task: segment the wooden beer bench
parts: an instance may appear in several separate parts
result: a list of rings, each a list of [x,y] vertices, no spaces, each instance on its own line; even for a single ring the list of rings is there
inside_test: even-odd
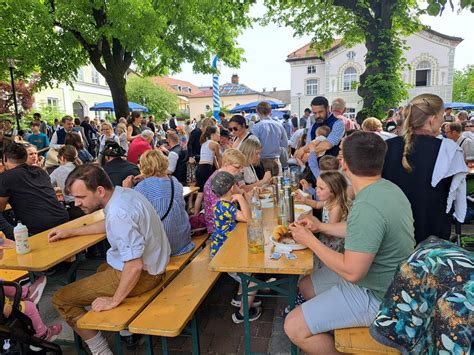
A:
[[[168,354],[167,338],[179,336],[186,329],[186,335],[192,335],[193,354],[200,354],[199,339],[199,334],[197,320],[195,314],[201,304],[218,280],[221,273],[209,270],[210,254],[210,247],[208,244],[179,274],[129,325],[129,332],[147,335],[146,340],[146,348],[147,354],[153,354],[152,340],[152,336],[161,336],[162,350],[163,354]]]
[[[208,238],[208,234],[195,237],[191,240],[195,243],[195,248],[190,252],[181,256],[171,257],[166,269],[165,277],[161,283],[155,288],[141,295],[125,299],[118,307],[107,311],[99,312],[90,311],[80,318],[77,323],[78,328],[87,329],[116,332],[116,354],[122,354],[121,341],[119,331],[126,330],[132,321],[180,272],[205,243]],[[75,343],[79,353],[82,349],[81,344]]]
[[[370,334],[368,327],[357,327],[355,328],[336,329],[334,333],[336,349],[341,352],[353,354],[368,354],[375,355],[396,354],[400,354],[399,350],[385,346],[377,342]]]

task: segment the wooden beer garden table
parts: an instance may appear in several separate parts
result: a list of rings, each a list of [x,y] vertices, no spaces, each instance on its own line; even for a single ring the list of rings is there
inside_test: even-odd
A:
[[[48,238],[48,233],[52,230],[48,230],[30,237],[29,241],[32,252],[21,255],[17,254],[15,249],[3,249],[3,257],[0,261],[0,269],[25,270],[31,272],[40,272],[45,271],[62,262],[70,260],[83,251],[106,238],[105,233],[82,236],[78,236],[57,241],[53,243],[49,243]],[[58,226],[53,229],[63,229],[76,228],[84,225],[88,225],[104,219],[103,209]],[[68,273],[68,282],[74,281],[78,263],[77,257]]]
[[[269,259],[274,250],[273,244],[269,239],[274,228],[277,224],[277,208],[263,208],[263,214],[265,245],[264,252],[257,254],[249,253],[247,243],[247,225],[239,222],[236,227],[209,265],[210,270],[221,272],[236,272],[242,280],[242,298],[244,309],[244,324],[245,354],[251,354],[251,344],[248,302],[247,297],[249,292],[269,288],[281,296],[288,297],[290,309],[294,308],[299,275],[305,275],[311,273],[313,269],[313,253],[308,249],[292,252],[298,257],[294,260],[288,260],[283,253],[279,260]],[[278,274],[285,275],[272,282],[266,282],[255,278],[250,274]],[[292,345],[292,355],[297,353],[296,346]],[[254,282],[256,286],[248,287],[248,282]],[[287,289],[280,286],[287,284]]]

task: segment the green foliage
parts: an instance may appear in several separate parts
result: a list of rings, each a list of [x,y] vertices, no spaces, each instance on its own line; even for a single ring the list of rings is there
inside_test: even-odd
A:
[[[453,79],[453,102],[459,102],[474,103],[474,65],[469,65],[461,71],[455,71]]]
[[[186,121],[190,119],[190,115],[189,112],[185,111],[181,111],[176,114],[176,116],[177,120],[186,122]]]
[[[422,11],[432,16],[442,15],[442,14],[446,9],[447,5],[453,11],[457,8],[452,0],[446,1],[448,0],[426,0],[426,7]],[[474,14],[474,0],[459,0],[459,6],[458,11],[465,9],[469,9]]]
[[[127,99],[124,76],[133,61],[138,70],[148,75],[158,75],[173,71],[179,71],[182,63],[191,62],[195,72],[211,72],[210,59],[212,54],[217,54],[227,66],[236,67],[243,59],[243,49],[238,47],[235,40],[244,28],[252,24],[247,12],[254,1],[174,0],[122,0],[118,1],[98,0],[0,0],[2,7],[0,16],[3,26],[0,30],[0,74],[8,68],[2,58],[13,57],[20,60],[18,72],[27,75],[37,69],[41,74],[41,84],[54,84],[55,80],[64,81],[74,76],[78,68],[88,60],[106,80],[110,88],[118,117],[127,114]]]
[[[29,127],[29,125],[33,119],[33,114],[37,112],[41,114],[42,120],[46,121],[49,125],[53,125],[55,119],[61,120],[62,117],[66,115],[66,113],[57,109],[58,108],[42,104],[39,109],[35,110],[31,110],[27,115],[23,116],[21,122],[23,127]]]
[[[169,91],[165,88],[150,81],[150,79],[137,76],[131,76],[127,83],[127,93],[130,100],[145,106],[150,110],[150,113],[156,115],[158,120],[167,118],[172,113],[177,111],[178,107],[178,96]]]

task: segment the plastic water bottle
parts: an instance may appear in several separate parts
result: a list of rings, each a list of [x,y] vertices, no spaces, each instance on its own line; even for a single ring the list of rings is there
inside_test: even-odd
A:
[[[289,174],[289,169],[284,169],[283,172],[283,185],[286,186],[290,186],[291,181],[290,172]]]
[[[260,253],[264,252],[264,244],[263,223],[262,208],[260,200],[258,194],[255,189],[254,192],[251,203],[251,212],[252,218],[247,224],[247,233],[248,249],[250,253]]]
[[[29,242],[29,236],[27,227],[21,223],[21,221],[20,220],[14,229],[14,235],[16,250],[17,254],[26,254],[30,252],[31,252],[31,250]]]

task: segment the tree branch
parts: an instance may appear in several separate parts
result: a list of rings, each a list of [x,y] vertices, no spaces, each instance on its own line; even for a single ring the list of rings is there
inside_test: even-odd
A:
[[[375,21],[371,13],[365,8],[359,7],[358,4],[358,0],[333,0],[333,4],[336,6],[341,7],[347,10],[349,10],[353,12],[357,15],[361,17],[370,22],[371,22]]]

